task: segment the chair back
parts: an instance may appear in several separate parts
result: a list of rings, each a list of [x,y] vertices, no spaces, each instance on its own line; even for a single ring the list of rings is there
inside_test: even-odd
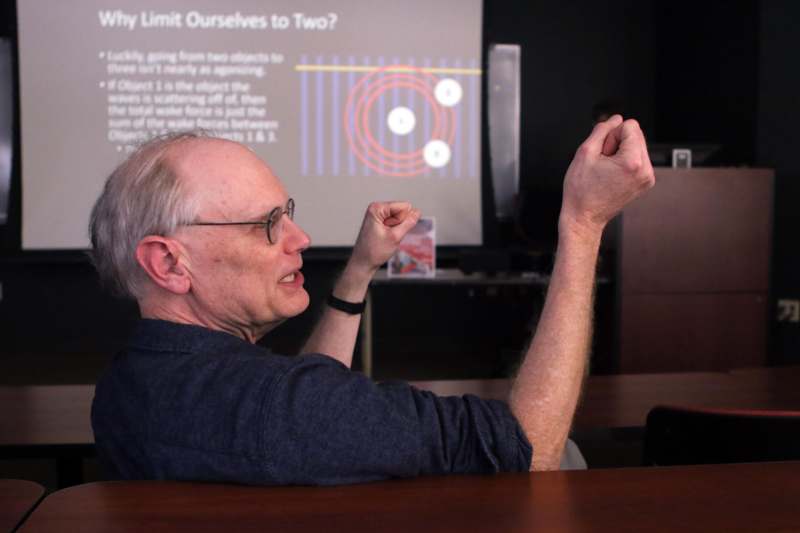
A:
[[[651,410],[647,418],[644,443],[644,461],[645,466],[660,465],[683,465],[795,460],[800,459],[800,411],[775,411],[691,408],[668,406],[658,406]]]

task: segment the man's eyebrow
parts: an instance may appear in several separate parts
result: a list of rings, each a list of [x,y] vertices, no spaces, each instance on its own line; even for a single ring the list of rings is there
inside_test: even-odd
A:
[[[267,208],[266,211],[261,211],[261,214],[252,220],[257,220],[261,221],[266,222],[268,221],[271,214],[274,210],[278,208],[283,209],[283,206],[279,205],[275,205],[275,206]]]
[[[260,214],[255,214],[250,218],[248,220],[264,222],[265,224],[269,219],[270,215],[274,210],[278,209],[285,210],[288,202],[289,202],[289,197],[282,203],[278,203],[266,208],[265,210],[257,211],[253,210],[253,213],[258,213]]]
[[[251,220],[263,223],[266,223],[269,219],[269,214],[271,213],[271,209],[270,211],[264,212],[252,218],[251,219]]]

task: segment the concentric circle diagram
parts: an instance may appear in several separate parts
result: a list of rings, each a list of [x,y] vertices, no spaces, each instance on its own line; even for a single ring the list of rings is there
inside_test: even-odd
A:
[[[412,177],[431,169],[445,168],[451,160],[453,143],[457,126],[454,109],[461,101],[463,93],[461,85],[454,79],[438,77],[420,68],[409,65],[391,65],[376,69],[363,77],[350,90],[342,117],[350,150],[362,163],[380,174],[401,177]],[[415,105],[396,105],[387,110],[382,106],[375,105],[386,93],[398,89],[413,90]],[[402,151],[380,140],[387,138],[386,131],[390,136],[410,137],[416,140],[410,150]],[[429,119],[432,127],[426,127],[422,136],[418,130],[424,117],[427,126]],[[377,128],[385,128],[384,134],[376,136]]]

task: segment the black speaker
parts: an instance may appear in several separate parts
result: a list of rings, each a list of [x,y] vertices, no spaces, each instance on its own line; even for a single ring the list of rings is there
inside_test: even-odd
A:
[[[519,190],[520,116],[520,73],[521,47],[515,44],[493,44],[489,46],[488,63],[488,109],[490,166],[494,195],[495,213],[499,219],[511,218],[515,215],[516,201]]]
[[[0,226],[7,222],[9,201],[13,144],[13,134],[12,130],[13,118],[13,102],[11,45],[9,40],[2,38],[0,42]]]

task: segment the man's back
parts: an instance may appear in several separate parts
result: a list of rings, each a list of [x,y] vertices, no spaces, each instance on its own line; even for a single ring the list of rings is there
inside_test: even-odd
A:
[[[200,327],[143,319],[126,351],[118,355],[98,384],[92,415],[99,456],[114,478],[143,479],[211,480],[255,484],[326,484],[349,483],[433,473],[527,470],[530,463],[531,447],[505,404],[473,398],[440,398],[399,383],[377,384],[323,354],[284,358],[229,334]]]

